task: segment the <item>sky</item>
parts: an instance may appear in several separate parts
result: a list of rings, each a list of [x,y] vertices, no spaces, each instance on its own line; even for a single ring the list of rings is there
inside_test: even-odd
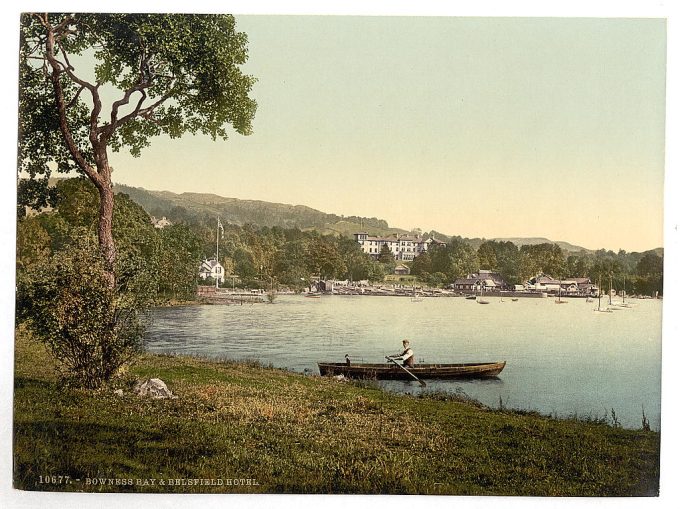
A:
[[[330,213],[385,218],[391,226],[472,237],[545,237],[596,249],[639,251],[663,246],[663,214],[666,27],[664,19],[566,18],[479,18],[402,16],[236,16],[238,29],[248,34],[249,61],[242,70],[258,79],[251,96],[259,103],[252,134],[215,142],[203,136],[186,136],[180,140],[157,137],[138,159],[123,153],[111,155],[115,182],[156,190],[210,192],[224,196],[305,205]]]

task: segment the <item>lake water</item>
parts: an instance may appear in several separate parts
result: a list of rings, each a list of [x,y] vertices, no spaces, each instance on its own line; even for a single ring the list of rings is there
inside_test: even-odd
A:
[[[595,304],[573,298],[563,305],[556,305],[553,298],[521,298],[516,302],[491,296],[489,306],[460,298],[427,298],[418,303],[404,297],[349,296],[324,296],[315,300],[299,296],[278,296],[274,304],[193,306],[155,309],[145,344],[148,351],[234,359],[255,359],[263,363],[302,372],[306,370],[318,373],[317,361],[343,362],[345,353],[360,362],[384,362],[384,356],[400,352],[402,338],[410,338],[417,362],[474,362],[506,360],[508,364],[497,379],[477,380],[428,381],[426,390],[416,382],[385,381],[379,383],[389,390],[417,393],[423,390],[461,391],[489,406],[498,407],[501,397],[505,406],[561,416],[573,415],[611,418],[611,408],[623,427],[637,428],[641,427],[643,407],[653,429],[659,429],[661,381],[661,300],[631,300],[635,307],[608,313],[593,313]]]

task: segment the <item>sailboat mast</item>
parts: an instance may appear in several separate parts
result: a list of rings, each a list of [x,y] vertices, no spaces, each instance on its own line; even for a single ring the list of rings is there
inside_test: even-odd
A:
[[[623,288],[622,301],[625,305],[625,293],[626,295],[625,288],[625,273],[623,276]]]
[[[219,233],[220,221],[218,216],[216,231],[216,263],[219,263]],[[220,276],[216,277],[216,288],[219,288],[219,277]]]

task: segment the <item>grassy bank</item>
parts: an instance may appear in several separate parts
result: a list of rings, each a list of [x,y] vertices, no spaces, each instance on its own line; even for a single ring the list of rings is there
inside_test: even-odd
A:
[[[658,491],[659,433],[614,428],[604,424],[552,419],[532,414],[493,411],[471,403],[434,398],[424,399],[385,393],[378,389],[250,365],[144,354],[128,373],[109,387],[96,392],[58,387],[52,361],[43,348],[18,334],[16,343],[15,410],[15,488],[37,490],[139,492],[312,493],[395,493],[489,495],[655,495]],[[133,378],[161,377],[179,398],[170,400],[140,399],[129,392]],[[222,485],[169,486],[169,479],[220,479]],[[112,392],[119,387],[125,391],[122,397]],[[230,479],[240,479],[237,487]]]

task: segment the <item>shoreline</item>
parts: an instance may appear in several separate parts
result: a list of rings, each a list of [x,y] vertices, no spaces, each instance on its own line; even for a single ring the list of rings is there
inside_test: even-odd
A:
[[[434,298],[469,298],[474,296],[478,298],[538,299],[557,298],[558,293],[515,291],[490,291],[480,295],[449,290],[428,288],[415,293],[409,288],[388,288],[377,286],[371,287],[354,287],[350,288],[342,287],[337,288],[332,291],[302,292],[297,293],[292,291],[274,292],[274,300],[280,296],[287,296],[291,295],[313,297],[348,296],[398,297],[415,299]],[[211,286],[212,292],[199,291],[194,301],[168,302],[155,307],[177,307],[187,305],[237,305],[267,303],[267,292],[253,292],[239,291],[235,292],[227,289],[217,289]],[[561,295],[560,298],[566,301],[574,300],[597,299],[589,295]],[[662,300],[663,296],[655,297],[630,295],[625,298],[632,300]]]
[[[15,488],[24,490],[122,492],[239,493],[380,493],[458,495],[619,496],[657,496],[660,432],[625,429],[596,420],[557,419],[528,411],[491,409],[453,395],[434,394],[423,397],[395,394],[362,382],[348,382],[265,367],[255,363],[222,362],[182,356],[141,354],[130,370],[99,391],[86,391],[61,386],[57,381],[53,362],[43,347],[17,332],[15,386]],[[75,479],[106,477],[128,479],[212,479],[226,477],[255,480],[258,484],[176,486],[171,489],[157,485],[44,485],[37,477],[40,472],[68,475]],[[129,391],[135,379],[162,378],[178,399],[152,400],[139,398]]]

